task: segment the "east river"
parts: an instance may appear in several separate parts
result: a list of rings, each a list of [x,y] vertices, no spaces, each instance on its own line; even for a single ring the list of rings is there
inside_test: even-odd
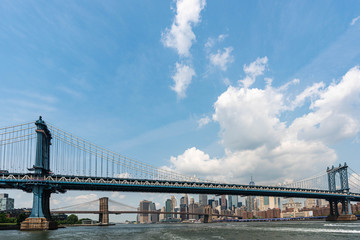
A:
[[[356,239],[360,239],[360,221],[347,223],[343,222],[307,221],[294,221],[290,222],[262,222],[240,223],[185,224],[151,224],[145,225],[135,224],[118,224],[114,226],[102,227],[72,227],[64,228],[52,231],[26,232],[15,230],[0,231],[0,239],[40,240],[45,239],[76,239],[80,240],[103,239],[124,239],[128,240],[137,239],[204,239],[257,239],[261,240],[280,239],[296,239],[300,240],[307,239],[324,239],[329,240]]]

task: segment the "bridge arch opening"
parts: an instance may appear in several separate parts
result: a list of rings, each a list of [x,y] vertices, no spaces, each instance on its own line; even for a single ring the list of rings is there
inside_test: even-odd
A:
[[[341,172],[336,172],[335,175],[335,182],[336,190],[342,190],[341,178],[340,173]]]

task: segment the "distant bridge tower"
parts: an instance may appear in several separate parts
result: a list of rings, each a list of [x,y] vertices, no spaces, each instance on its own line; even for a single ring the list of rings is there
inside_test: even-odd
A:
[[[104,197],[99,199],[99,212],[100,210],[99,218],[99,222],[103,223],[102,224],[102,225],[106,225],[109,224],[109,220],[108,203],[108,197]]]
[[[24,190],[33,193],[33,204],[32,211],[29,218],[28,218],[23,222],[21,224],[21,230],[40,230],[57,229],[57,223],[51,220],[49,205],[51,192],[52,193],[57,191],[56,186],[52,186],[47,184],[41,184],[37,183],[35,184],[27,184]],[[45,177],[49,175],[50,171],[50,156],[51,134],[47,126],[40,115],[39,119],[34,123],[37,127],[36,131],[37,135],[36,152],[35,165],[29,170],[34,172],[39,177]]]
[[[338,168],[333,166],[331,168],[327,167],[328,181],[329,191],[347,193],[349,192],[348,175],[347,169],[348,167],[346,163],[342,166],[340,163]],[[328,199],[330,206],[330,216],[326,219],[330,221],[347,220],[357,220],[355,216],[351,213],[351,204],[350,200],[345,200],[341,201],[342,207],[342,215],[340,215],[338,209],[338,205],[339,201],[336,199]],[[337,190],[336,181],[337,177],[339,177],[340,185]]]

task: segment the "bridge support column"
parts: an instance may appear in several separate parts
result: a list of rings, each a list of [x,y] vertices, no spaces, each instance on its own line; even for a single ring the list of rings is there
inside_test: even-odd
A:
[[[35,184],[31,186],[33,194],[33,206],[31,214],[29,218],[25,219],[21,224],[20,229],[23,230],[50,230],[57,229],[57,222],[51,221],[50,208],[49,210],[51,192],[55,191],[54,187],[44,183],[44,185]],[[39,120],[34,123],[37,127],[36,131],[37,137],[35,163],[31,169],[28,170],[34,171],[36,176],[40,178],[43,178],[49,175],[50,171],[50,156],[51,134],[45,123],[40,116]]]
[[[53,230],[58,228],[57,223],[51,220],[49,205],[51,192],[43,187],[45,186],[41,186],[35,185],[37,186],[33,186],[33,206],[32,211],[29,218],[25,219],[21,224],[20,229],[23,230]]]
[[[108,203],[108,198],[106,197],[104,197],[99,199],[99,212],[100,210],[99,218],[99,222],[103,223],[101,224],[104,225],[108,225],[109,223]]]
[[[356,216],[352,214],[351,209],[351,202],[348,200],[346,200],[342,201],[342,215],[340,215],[338,209],[338,205],[339,201],[337,200],[330,200],[330,214],[326,219],[326,221],[357,221],[357,220]]]

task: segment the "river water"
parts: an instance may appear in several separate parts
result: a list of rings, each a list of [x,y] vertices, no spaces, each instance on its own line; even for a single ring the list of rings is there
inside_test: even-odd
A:
[[[206,240],[213,239],[257,239],[261,240],[282,239],[296,239],[294,240],[313,239],[339,240],[346,239],[360,239],[360,221],[348,223],[340,222],[310,221],[294,221],[290,222],[265,222],[235,223],[185,224],[147,224],[149,225],[118,224],[114,226],[102,227],[72,227],[64,228],[52,231],[26,232],[14,230],[0,231],[0,239],[12,240],[13,239],[27,240],[58,239],[71,239],[84,240],[99,239],[103,240],[124,239],[128,240],[135,239],[202,239]]]

